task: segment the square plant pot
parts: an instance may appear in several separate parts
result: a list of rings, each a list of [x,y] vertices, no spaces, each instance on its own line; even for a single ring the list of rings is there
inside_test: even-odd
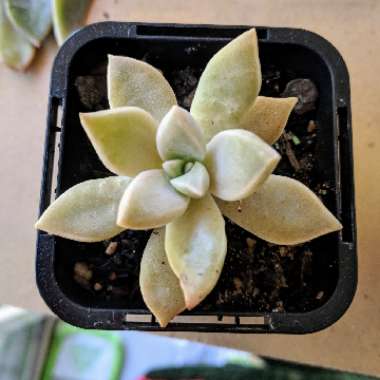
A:
[[[177,317],[164,330],[178,331],[261,333],[307,333],[323,329],[338,320],[350,305],[356,289],[357,277],[356,237],[349,78],[343,59],[331,44],[316,34],[297,29],[257,27],[263,76],[262,96],[281,96],[290,80],[304,77],[315,84],[319,94],[317,103],[303,115],[292,114],[287,127],[294,141],[292,151],[298,159],[299,168],[294,167],[285,142],[280,140],[275,147],[284,153],[276,172],[294,177],[305,183],[321,197],[324,203],[343,223],[343,230],[297,246],[287,247],[265,243],[227,220],[226,226],[229,243],[225,267],[216,288],[198,307]],[[180,25],[106,22],[91,25],[74,34],[61,48],[54,63],[51,81],[41,195],[40,214],[46,209],[54,198],[81,181],[112,175],[98,159],[80,124],[78,113],[108,108],[106,85],[107,54],[124,55],[144,60],[161,70],[173,87],[180,105],[188,108],[199,76],[210,58],[229,41],[249,28],[245,26]],[[121,248],[112,257],[104,253],[109,242],[85,244],[64,239],[38,231],[36,268],[38,289],[46,303],[57,316],[71,324],[86,328],[117,329],[162,330],[142,301],[138,283],[139,262],[150,231],[128,231],[115,238]],[[89,282],[75,276],[76,268],[83,265],[94,274]],[[247,254],[247,248],[254,241],[254,254]]]

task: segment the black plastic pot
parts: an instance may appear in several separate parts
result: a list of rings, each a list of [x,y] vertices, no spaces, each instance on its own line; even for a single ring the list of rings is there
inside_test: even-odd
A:
[[[356,289],[357,277],[356,237],[349,81],[348,73],[343,60],[335,48],[328,41],[313,33],[296,29],[258,27],[258,33],[262,66],[275,63],[278,67],[293,69],[297,77],[311,78],[317,85],[321,94],[316,117],[319,126],[317,160],[319,171],[337,190],[326,205],[343,223],[343,231],[317,240],[322,242],[313,267],[313,275],[329,289],[329,296],[320,307],[307,311],[261,313],[241,305],[234,310],[212,309],[205,310],[201,307],[180,317],[165,330],[215,332],[263,333],[307,333],[323,329],[338,320],[350,305]],[[78,76],[96,72],[103,81],[107,54],[124,55],[140,58],[149,56],[148,60],[165,73],[188,66],[202,69],[213,54],[233,38],[249,28],[245,26],[217,26],[150,24],[106,22],[88,26],[71,37],[60,50],[54,64],[49,98],[48,121],[44,159],[40,210],[41,214],[51,202],[53,182],[57,176],[56,195],[60,194],[75,184],[88,179],[109,175],[96,156],[79,123],[78,112],[83,110],[79,104],[74,82]],[[73,266],[80,252],[96,250],[97,244],[81,244],[39,232],[37,246],[37,284],[42,296],[52,311],[62,319],[72,324],[87,328],[158,330],[159,326],[142,303],[123,305],[98,299],[82,291],[74,282],[72,276]],[[56,152],[59,160],[53,160]]]

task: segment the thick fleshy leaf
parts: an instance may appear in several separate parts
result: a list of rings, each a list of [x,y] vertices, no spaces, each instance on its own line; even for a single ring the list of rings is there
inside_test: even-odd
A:
[[[35,54],[35,49],[22,33],[15,29],[6,15],[5,9],[3,1],[0,1],[0,57],[3,62],[12,69],[23,70],[27,68],[33,59]]]
[[[51,0],[5,0],[6,11],[9,18],[14,27],[22,33],[34,46],[39,47],[41,42],[48,34],[51,28]]]
[[[166,327],[169,322],[186,308],[183,293],[178,279],[172,270],[168,262],[165,250],[165,227],[154,231],[151,236],[144,251],[140,268],[140,288],[144,301],[147,306],[157,319],[161,327]]]
[[[148,112],[159,122],[170,109],[173,105],[177,104],[175,95],[170,85],[159,70],[145,62],[128,57],[116,56],[108,55],[109,60],[107,74],[108,97],[111,108],[127,106],[136,106],[141,108]]]
[[[181,176],[175,178],[170,181],[173,187],[181,193],[191,198],[200,198],[204,196],[209,188],[210,182],[209,174],[203,164],[195,162],[191,169],[187,172]]]
[[[201,129],[189,112],[184,109],[174,105],[169,112],[164,116],[158,128],[156,140],[157,140],[157,149],[163,161],[175,159],[191,159],[201,161],[204,159],[206,151],[206,145],[204,139],[203,133]]]
[[[209,194],[198,200],[192,200],[188,209],[185,214],[168,224],[166,228],[165,247],[170,265],[176,275],[179,279],[184,295],[187,309],[192,309],[204,299],[214,287],[218,280],[223,267],[227,248],[224,220],[213,198]]]
[[[223,130],[235,128],[239,126],[241,119],[253,103],[259,92],[261,85],[261,70],[258,52],[258,44],[256,31],[251,29],[233,40],[213,56],[207,65],[199,81],[194,97],[191,108],[191,113],[203,129],[207,142],[215,135]]]
[[[136,107],[123,107],[121,108],[106,110],[90,113],[80,113],[80,120],[91,142],[103,164],[111,171],[120,175],[127,175],[132,177],[144,170],[157,168],[161,168],[161,161],[156,149],[155,140],[157,125],[156,121],[145,111]]]
[[[134,178],[121,200],[118,213],[117,224],[126,228],[138,230],[156,228],[165,225],[183,214],[187,209],[189,202],[189,198],[177,192],[170,183],[165,173],[161,170],[149,170],[141,173]]]
[[[280,159],[280,155],[271,147],[253,133],[239,129],[222,131],[211,139],[207,147],[207,152],[205,164],[210,176],[210,190],[212,194],[223,200],[232,201],[244,199],[253,193],[267,178],[273,171]]]
[[[276,244],[292,245],[305,242],[325,234],[342,229],[342,225],[311,190],[301,183],[291,178],[275,175],[271,175],[265,183],[250,197],[240,202],[229,202],[217,201],[224,215],[246,230],[269,242]]]
[[[57,41],[58,45],[62,45],[66,38],[70,36],[74,31],[80,28],[83,24],[85,20],[88,11],[91,4],[91,0],[77,0],[73,1],[63,0],[52,0],[52,15],[54,34]]]
[[[166,161],[162,164],[162,167],[165,172],[169,177],[170,178],[174,178],[178,176],[182,175],[184,169],[185,163],[185,161],[180,159],[176,159],[172,160]]]
[[[274,144],[283,132],[291,112],[298,100],[296,97],[282,98],[275,98],[258,96],[255,101],[243,118],[240,125],[240,128],[253,132],[269,144]]]
[[[117,212],[120,200],[131,181],[130,177],[115,177],[105,178],[85,181],[69,189],[54,201],[44,212],[36,224],[36,228],[47,232],[51,234],[56,235],[73,240],[84,242],[96,242],[108,239],[125,230],[116,224]]]

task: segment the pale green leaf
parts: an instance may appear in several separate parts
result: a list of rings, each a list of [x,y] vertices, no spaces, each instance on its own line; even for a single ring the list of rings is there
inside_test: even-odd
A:
[[[155,141],[157,126],[156,121],[145,111],[136,107],[124,107],[115,109],[106,110],[90,113],[80,113],[80,120],[91,142],[103,164],[112,172],[121,175],[127,175],[132,177],[144,170],[157,168],[161,168],[161,161],[156,148]]]
[[[141,108],[148,112],[159,122],[170,109],[172,106],[177,104],[175,95],[170,85],[164,77],[162,73],[148,63],[128,57],[108,55],[109,60],[107,74],[108,98],[111,108],[127,106],[136,106]]]
[[[131,180],[129,177],[110,177],[106,178],[85,181],[69,189],[55,200],[44,212],[36,224],[36,228],[58,236],[73,240],[84,242],[96,242],[111,238],[125,230],[116,224],[117,212],[120,200]]]
[[[293,97],[287,98],[275,98],[259,96],[244,116],[240,124],[240,128],[245,129],[254,133],[270,145],[274,144],[283,132],[291,112],[297,102],[297,98]]]
[[[165,173],[161,170],[149,170],[141,173],[134,178],[121,200],[118,213],[117,224],[126,228],[138,230],[156,228],[165,225],[185,212],[189,203],[189,198],[184,196],[176,191],[170,183]]]
[[[183,172],[185,164],[184,160],[178,159],[173,159],[175,160],[171,160],[165,161],[162,165],[162,167],[165,172],[169,177],[170,178],[174,178],[181,175]]]
[[[209,188],[210,182],[209,174],[203,164],[196,161],[189,171],[182,175],[170,180],[173,187],[181,193],[191,198],[200,198],[204,196]]]
[[[207,65],[199,81],[191,107],[191,113],[201,126],[205,135],[207,142],[219,132],[228,129],[237,128],[240,124],[241,119],[253,103],[259,92],[261,85],[261,71],[258,50],[258,43],[255,29],[251,29],[233,40],[213,56]]]
[[[276,244],[292,245],[305,242],[325,234],[342,229],[342,225],[311,190],[301,183],[291,178],[275,175],[271,175],[267,181],[251,196],[240,202],[229,202],[217,201],[224,215],[246,230],[269,242]]]
[[[210,190],[212,194],[221,199],[229,201],[240,200],[249,196],[262,184],[273,171],[280,159],[280,155],[271,147],[253,133],[239,129],[234,129],[221,132],[212,138],[207,147],[207,153],[205,164],[210,176]]]
[[[48,34],[51,28],[51,0],[5,0],[5,5],[7,14],[13,26],[25,36],[34,46],[39,47],[41,42]]]
[[[224,220],[215,202],[211,196],[209,194],[198,200],[192,200],[188,209],[185,214],[168,224],[166,228],[165,247],[170,265],[176,275],[179,279],[184,295],[187,309],[192,309],[198,304],[209,294],[216,284],[218,280],[223,267],[227,248]]]
[[[144,251],[140,267],[140,276],[139,278],[140,288],[144,301],[147,306],[157,319],[161,327],[166,327],[169,322],[186,308],[183,293],[178,279],[172,270],[168,262],[165,250],[165,228],[161,228],[153,231]]]
[[[52,0],[52,12],[53,28],[55,37],[57,41],[58,45],[62,45],[66,38],[70,36],[73,32],[80,28],[84,23],[90,6],[91,4],[91,0]]]
[[[29,66],[35,55],[35,49],[25,36],[17,30],[13,26],[6,15],[4,4],[1,0],[0,3],[0,57],[3,62],[12,69],[23,70]]]
[[[190,159],[202,161],[204,159],[206,151],[206,147],[202,131],[189,112],[184,109],[174,105],[169,112],[163,118],[158,128],[156,140],[157,140],[157,148],[161,158],[165,161],[175,159]]]

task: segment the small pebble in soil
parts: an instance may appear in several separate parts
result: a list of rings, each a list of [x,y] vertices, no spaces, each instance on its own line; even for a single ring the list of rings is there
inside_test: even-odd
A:
[[[115,253],[117,248],[118,244],[117,242],[110,242],[105,251],[105,254],[111,256]]]
[[[197,50],[197,47],[193,46],[189,47],[188,47],[184,49],[186,54],[190,55],[196,52],[197,52],[198,48]]]
[[[311,80],[307,79],[294,79],[287,84],[285,89],[281,95],[283,97],[298,97],[298,102],[294,108],[294,112],[299,115],[301,115],[313,110],[316,109],[316,102],[318,98],[318,91],[316,86]]]
[[[324,292],[323,291],[319,291],[316,296],[317,301],[318,300],[321,300],[323,297],[324,296]]]
[[[276,308],[273,309],[273,312],[283,312],[285,311],[284,306],[282,301],[278,301],[276,304]]]
[[[89,269],[88,265],[84,262],[77,262],[74,266],[74,274],[78,277],[85,279],[85,280],[90,281],[92,277],[93,273],[92,270]]]
[[[254,250],[256,244],[256,240],[252,238],[247,238],[246,241],[248,249],[248,253],[251,254],[255,251]]]
[[[235,286],[236,290],[240,290],[243,286],[243,284],[240,278],[236,277],[235,277],[233,281]]]
[[[317,126],[315,121],[314,120],[310,120],[307,127],[307,131],[308,133],[312,133],[316,130]]]

